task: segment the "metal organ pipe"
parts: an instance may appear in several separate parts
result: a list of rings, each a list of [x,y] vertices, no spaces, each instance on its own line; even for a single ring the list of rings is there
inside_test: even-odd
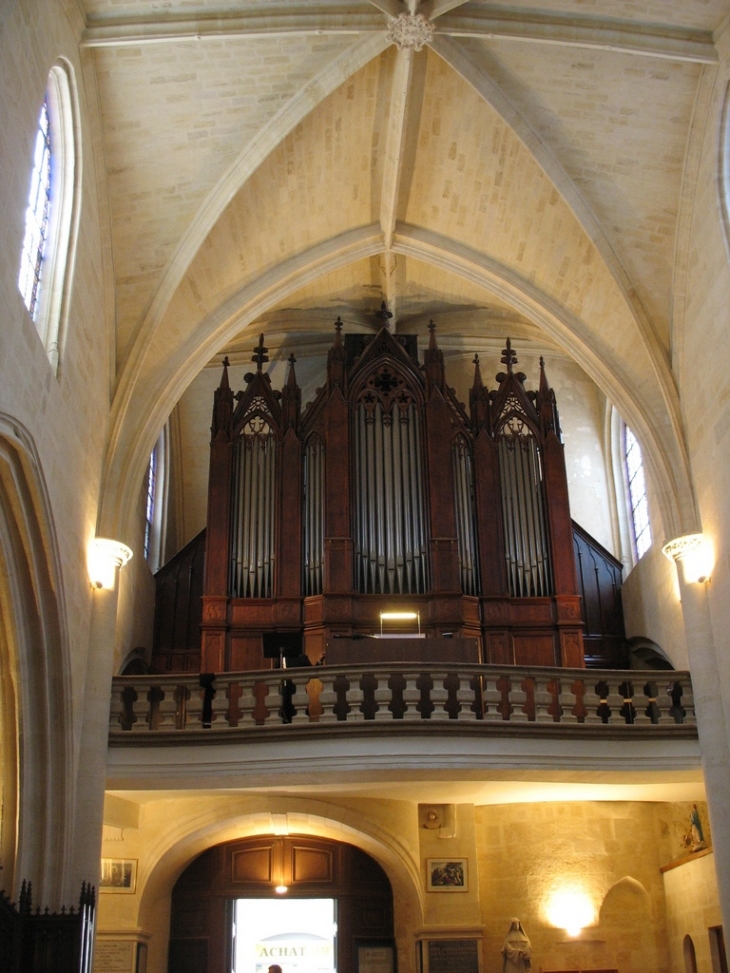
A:
[[[314,595],[322,592],[323,537],[323,518],[324,446],[316,439],[312,439],[306,446],[304,461],[304,570],[305,595]]]
[[[510,593],[513,597],[546,596],[552,592],[552,580],[550,572],[548,540],[543,497],[539,446],[530,434],[510,433],[501,435],[499,442],[499,464],[506,560]]]
[[[462,436],[455,440],[452,447],[458,547],[460,563],[462,588],[464,594],[477,595],[479,590],[476,532],[473,498],[473,473],[469,448]]]
[[[276,446],[274,438],[264,424],[263,429],[248,434],[248,429],[237,439],[234,448],[232,484],[233,495],[231,533],[230,586],[232,597],[272,597],[275,558],[274,535]]]
[[[357,583],[360,591],[366,593],[421,593],[426,591],[425,579],[426,531],[417,412],[412,404],[403,413],[396,406],[389,417],[378,402],[369,411],[362,403],[358,406],[355,424],[356,436],[355,460],[357,464],[355,522]]]

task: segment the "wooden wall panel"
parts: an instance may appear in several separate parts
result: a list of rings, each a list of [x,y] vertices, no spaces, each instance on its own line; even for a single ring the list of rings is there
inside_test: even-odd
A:
[[[196,858],[181,875],[173,890],[168,973],[229,973],[232,902],[235,898],[262,897],[278,898],[273,888],[281,881],[288,885],[290,898],[333,898],[337,900],[338,948],[337,969],[355,970],[356,941],[363,938],[393,941],[393,906],[392,889],[385,873],[374,859],[352,845],[306,836],[259,836],[215,846]]]

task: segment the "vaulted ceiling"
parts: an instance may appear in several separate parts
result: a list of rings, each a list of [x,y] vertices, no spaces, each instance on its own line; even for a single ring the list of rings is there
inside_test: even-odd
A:
[[[717,58],[712,36],[727,15],[727,0],[528,0],[516,5],[465,0],[83,0],[87,25],[83,42],[93,65],[99,109],[101,182],[107,195],[115,283],[116,365],[112,431],[103,517],[109,530],[125,532],[125,498],[133,495],[158,430],[187,385],[213,356],[254,344],[246,329],[264,330],[274,357],[329,334],[338,313],[350,329],[375,328],[381,299],[388,303],[396,330],[423,332],[432,317],[444,342],[466,350],[500,345],[506,334],[561,351],[576,360],[636,429],[661,490],[666,531],[692,530],[692,504],[671,355],[683,226],[691,188],[692,141],[702,127]]]

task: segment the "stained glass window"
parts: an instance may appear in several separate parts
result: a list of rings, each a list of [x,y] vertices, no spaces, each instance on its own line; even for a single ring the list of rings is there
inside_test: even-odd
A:
[[[22,250],[18,285],[31,317],[36,320],[39,304],[40,292],[51,207],[51,176],[52,164],[51,141],[47,99],[44,100],[39,119],[35,143],[32,172],[25,221],[25,235]]]
[[[646,488],[641,449],[632,431],[626,426],[625,433],[625,458],[634,537],[637,558],[641,558],[652,543]]]
[[[154,520],[155,508],[156,479],[157,475],[157,446],[150,455],[147,482],[146,507],[144,545],[144,557],[149,560]]]

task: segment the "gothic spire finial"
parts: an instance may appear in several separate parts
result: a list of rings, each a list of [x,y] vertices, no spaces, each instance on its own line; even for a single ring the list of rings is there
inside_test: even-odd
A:
[[[503,351],[501,362],[507,366],[508,373],[512,375],[513,366],[518,363],[517,357],[511,346],[511,342],[509,338],[506,339],[506,347]]]
[[[230,365],[229,359],[227,355],[223,358],[223,374],[221,379],[221,383],[220,387],[224,389],[228,389],[229,387],[228,369]]]
[[[385,301],[383,300],[381,304],[380,310],[374,315],[381,321],[382,325],[386,325],[393,316],[392,312],[388,310],[387,306]]]
[[[261,332],[258,345],[255,349],[251,360],[257,364],[257,372],[261,373],[263,364],[269,361],[267,354],[268,350],[264,345],[264,334]]]

